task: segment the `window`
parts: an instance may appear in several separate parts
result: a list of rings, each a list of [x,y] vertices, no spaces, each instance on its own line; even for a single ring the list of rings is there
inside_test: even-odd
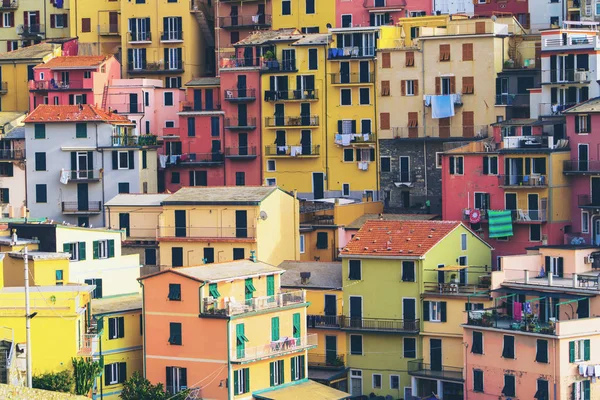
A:
[[[390,128],[390,113],[380,113],[380,124],[379,128],[383,130],[389,130]]]
[[[455,90],[454,85],[455,77],[441,77],[440,80],[441,87],[440,88],[441,92],[438,94],[446,95],[453,94]],[[436,93],[438,92],[437,90]]]
[[[530,225],[530,241],[534,242],[535,241],[541,241],[541,225]]]
[[[315,0],[305,0],[306,7],[305,9],[306,14],[314,14],[315,12]]]
[[[114,242],[116,241],[112,240],[101,240],[93,242],[93,259],[97,259],[114,258]]]
[[[415,282],[415,265],[414,261],[402,261],[402,281],[405,282]]]
[[[88,285],[94,285],[95,287],[94,291],[92,293],[92,297],[93,299],[97,299],[102,298],[103,293],[102,292],[102,279],[85,279],[84,282]]]
[[[266,183],[266,186],[276,186],[276,178],[267,178],[265,179]]]
[[[569,359],[571,363],[585,361],[590,361],[590,339],[580,339],[582,340],[569,341]]]
[[[166,122],[165,120],[165,127],[168,128],[173,128],[175,124],[175,122],[171,120],[167,120]]]
[[[118,384],[125,382],[127,378],[126,369],[126,362],[119,362],[117,363],[106,364],[104,367],[104,376],[105,382],[103,383],[107,386]]]
[[[581,232],[584,233],[589,233],[590,231],[590,216],[589,212],[585,211],[581,211]]]
[[[463,77],[462,79],[463,89],[462,87],[463,93],[464,94],[473,94],[474,92],[474,77]]]
[[[411,182],[410,163],[410,157],[408,156],[400,156],[399,159],[399,180],[400,182],[404,182],[406,183]]]
[[[344,162],[353,162],[354,160],[354,149],[350,148],[345,148],[343,154],[343,158]]]
[[[405,66],[408,67],[414,67],[415,63],[414,56],[414,51],[410,51],[405,53]]]
[[[233,260],[240,260],[245,259],[245,252],[244,248],[233,248]]]
[[[178,172],[172,172],[171,175],[171,183],[178,184],[180,183],[180,173]]]
[[[403,341],[403,354],[404,358],[416,358],[416,338],[404,338]]]
[[[47,185],[45,184],[36,184],[36,203],[46,203],[47,201]]]
[[[309,49],[308,52],[308,56],[309,60],[308,65],[309,63],[309,70],[317,70],[318,68],[318,49]]]
[[[86,259],[86,242],[76,242],[72,243],[63,243],[63,252],[71,254],[70,261],[77,261],[81,260],[82,261]]]
[[[82,18],[81,21],[81,30],[83,33],[87,33],[91,32],[91,19],[89,18]]]
[[[55,270],[55,277],[56,285],[63,285],[64,281],[63,283],[64,277],[63,270]]]
[[[169,343],[172,345],[182,345],[182,324],[180,323],[175,323],[171,322],[170,325]]]
[[[473,372],[473,391],[476,392],[484,392],[484,383],[483,378],[484,380],[483,372],[482,370],[474,369]]]
[[[51,14],[50,16],[51,28],[64,28],[68,27],[68,19],[66,14]]]
[[[541,339],[537,339],[536,344],[536,356],[535,361],[537,362],[544,363],[548,363],[548,341],[546,340]]]
[[[124,326],[124,317],[116,317],[112,318],[108,318],[109,335],[108,338],[110,340],[114,339],[123,338],[125,333]]]
[[[187,390],[187,369],[178,367],[166,367],[166,391],[172,395],[178,393],[183,390]]]
[[[189,186],[208,186],[208,175],[207,171],[189,171]]]
[[[350,14],[346,14],[341,16],[341,27],[343,28],[352,27],[352,15]]]
[[[382,157],[380,158],[381,172],[391,172],[391,158],[386,156],[387,157]]]
[[[424,321],[437,322],[446,322],[446,302],[430,301],[423,301],[423,305]]]
[[[463,175],[464,171],[463,170],[463,156],[450,156],[449,159],[449,169],[450,175]]]
[[[36,152],[35,155],[35,170],[38,171],[46,171],[46,153],[44,152]]]
[[[465,61],[473,61],[473,44],[471,43],[465,43],[463,44],[462,45],[462,60]]]
[[[388,52],[382,52],[381,55],[382,62],[381,67],[384,68],[391,68],[391,54]]]
[[[558,27],[559,25],[559,19],[561,19],[557,16],[551,16],[550,19],[550,25],[554,27]]]
[[[504,335],[503,338],[503,346],[502,357],[505,358],[510,359],[514,359],[515,357],[515,336],[508,335]]]
[[[181,77],[166,77],[165,80],[165,88],[180,88],[181,86]]]
[[[144,254],[145,260],[144,264],[147,265],[156,265],[156,249],[152,248],[146,248]]]
[[[555,277],[563,277],[564,267],[563,269],[564,261],[563,257],[557,257],[545,256],[545,271],[547,276],[551,274]]]
[[[267,160],[267,170],[268,172],[272,172],[276,171],[276,161],[274,160]]]
[[[117,165],[117,169],[129,169],[129,152],[127,151],[120,151],[116,152],[117,156],[117,160],[118,164]],[[132,155],[133,157],[133,153],[131,153]]]
[[[270,362],[270,385],[271,387],[280,385],[284,383],[284,360],[278,360],[280,361]]]
[[[2,13],[2,23],[3,23],[2,27],[13,27],[14,25],[14,13],[12,12],[4,12],[6,13]]]
[[[476,354],[484,354],[483,351],[483,332],[473,331],[472,334],[472,340],[471,353]]]
[[[370,89],[368,88],[359,88],[359,101],[360,105],[369,105],[370,103]]]
[[[219,137],[220,135],[220,121],[219,117],[211,117],[211,137]]]
[[[415,80],[406,80],[405,83],[406,90],[405,91],[406,96],[412,96],[416,94],[415,91]]]
[[[375,389],[381,389],[382,374],[373,374],[372,377],[372,388]]]
[[[122,182],[118,183],[118,192],[119,194],[124,193],[130,193],[129,184],[128,182]]]
[[[245,172],[237,172],[235,173],[236,181],[236,186],[245,186]]]
[[[543,379],[537,379],[537,390],[534,396],[535,399],[542,400],[547,400],[550,398],[549,395],[549,390],[548,381]]]
[[[484,304],[482,303],[465,303],[465,309],[466,311],[479,310],[483,310],[484,308]]]
[[[350,196],[350,184],[345,183],[343,184],[342,185],[342,196],[346,197]]]
[[[305,357],[303,354],[302,356],[292,357],[291,360],[291,381],[297,381],[305,378]]]
[[[349,272],[348,279],[351,280],[360,280],[362,279],[361,272],[361,260],[349,260],[348,262],[349,268]]]
[[[579,115],[575,116],[575,132],[578,133],[590,133],[591,123],[591,115],[587,114],[589,115]]]
[[[315,27],[303,27],[301,28],[301,32],[305,34],[312,34],[319,33],[319,27],[317,26],[313,26]]]
[[[445,62],[450,61],[450,44],[440,44],[439,47],[439,61],[441,62]]]
[[[341,97],[340,104],[340,105],[344,106],[353,104],[352,103],[352,90],[350,89],[341,89],[340,92]]]
[[[84,71],[83,76],[84,74],[84,79],[90,79],[91,77],[91,71]]]
[[[388,80],[383,80],[385,81],[381,81],[381,96],[390,96],[390,81]]]
[[[515,375],[505,374],[504,377],[504,386],[502,392],[503,395],[508,397],[509,396],[516,396],[515,391],[516,393],[515,382]]]
[[[497,175],[498,173],[498,157],[496,156],[483,156],[483,174],[486,175]]]
[[[87,138],[87,124],[85,123],[77,123],[76,126],[76,138]]]
[[[291,0],[283,0],[281,1],[282,5],[282,15],[291,15]]]
[[[173,247],[171,251],[172,255],[172,259],[171,263],[173,267],[179,267],[183,266],[183,248],[181,247]]]
[[[318,249],[328,249],[328,232],[317,232],[317,236],[316,247]]]
[[[168,299],[171,301],[181,301],[181,285],[179,284],[169,284],[169,288]]]
[[[35,124],[34,127],[34,139],[45,139],[46,137],[46,128],[45,124]]]
[[[363,353],[363,339],[362,335],[350,335],[350,354],[353,355],[362,355]]]
[[[164,106],[173,106],[174,102],[173,97],[173,92],[164,92]]]
[[[572,387],[571,391],[573,396],[571,398],[575,400],[590,400],[590,380],[584,380],[582,381],[577,381],[572,383],[571,387]]]
[[[302,234],[300,236],[300,241],[299,246],[300,252],[301,254],[305,253],[305,236],[306,235]]]
[[[250,384],[249,379],[250,377],[249,368],[244,368],[233,372],[234,376],[234,395],[238,395],[248,393],[250,389]]]
[[[390,389],[395,390],[393,389],[397,390],[400,389],[400,375],[390,375]]]
[[[467,249],[467,235],[466,233],[462,233],[461,236],[461,249],[462,251],[466,251]]]

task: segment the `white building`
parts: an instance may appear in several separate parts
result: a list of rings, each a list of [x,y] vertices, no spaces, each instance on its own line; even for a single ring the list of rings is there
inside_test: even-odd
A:
[[[472,0],[434,0],[433,5],[433,13],[436,14],[467,14],[472,15],[474,12],[474,4]]]
[[[528,0],[528,6],[530,18],[530,26],[532,33],[537,32],[541,30],[560,27],[565,17],[566,8],[565,7],[566,0]]]

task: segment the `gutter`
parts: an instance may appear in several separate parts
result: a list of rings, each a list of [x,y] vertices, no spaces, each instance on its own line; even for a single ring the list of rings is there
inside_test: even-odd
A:
[[[143,375],[144,379],[147,375],[146,374],[147,361],[146,360],[146,352],[147,348],[146,341],[147,334],[146,336],[147,329],[146,331],[145,304],[145,288],[142,280],[138,280],[142,288],[142,316],[143,338]]]
[[[388,259],[401,260],[424,260],[426,256],[390,256],[383,253],[378,254],[380,255],[372,255],[352,254],[348,254],[340,255],[340,258],[352,258],[371,259],[375,259],[384,260]],[[376,254],[378,253],[373,253]]]

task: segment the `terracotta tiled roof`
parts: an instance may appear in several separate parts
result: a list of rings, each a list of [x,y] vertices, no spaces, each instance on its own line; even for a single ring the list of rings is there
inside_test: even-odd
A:
[[[39,105],[36,109],[27,116],[24,121],[26,123],[33,123],[42,122],[46,123],[57,122],[77,122],[94,121],[110,123],[118,123],[133,124],[130,120],[125,117],[115,113],[110,113],[91,105]]]
[[[77,68],[95,68],[101,65],[107,58],[106,56],[62,56],[53,58],[46,63],[39,64],[34,68],[66,69]]]
[[[398,256],[419,257],[425,254],[454,229],[462,224],[458,221],[424,221],[420,220],[406,221],[388,221],[372,220],[366,222],[349,243],[341,251],[341,255],[374,255],[383,257],[390,256]]]

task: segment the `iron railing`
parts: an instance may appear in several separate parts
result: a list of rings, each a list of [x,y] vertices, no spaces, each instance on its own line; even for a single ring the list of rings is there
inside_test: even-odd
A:
[[[273,309],[292,305],[305,303],[306,299],[305,290],[280,293],[276,295],[259,297],[249,299],[240,302],[236,301],[232,298],[216,298],[211,297],[203,298],[203,306],[202,310],[203,314],[227,316],[238,315],[253,312]]]
[[[318,93],[317,89],[306,89],[304,90],[289,90],[285,91],[271,90],[266,90],[264,93],[264,100],[268,102],[288,101],[301,100],[299,101],[318,100]]]
[[[25,150],[7,149],[1,149],[0,152],[0,160],[23,160],[25,157]]]
[[[259,346],[254,347],[234,348],[231,350],[230,359],[234,362],[244,362],[262,358],[269,358],[300,351],[316,347],[318,345],[317,334],[311,334],[306,336],[302,336],[297,338],[291,337],[282,337],[276,341],[267,342]]]
[[[90,201],[86,202],[70,201],[63,201],[62,204],[62,213],[98,213],[102,212],[102,205],[101,201]]]
[[[111,143],[112,147],[121,147],[144,146],[154,146],[158,145],[157,136],[149,134],[148,135],[134,136],[118,136],[120,135],[111,136]]]
[[[233,158],[238,157],[256,157],[257,155],[256,146],[239,146],[237,147],[225,147],[225,158],[229,157]]]
[[[69,170],[65,171],[68,175],[70,180],[75,182],[80,181],[97,181],[101,179],[101,170],[97,169],[93,170]]]
[[[180,112],[204,112],[217,111],[221,110],[221,105],[219,101],[211,103],[198,103],[191,101],[180,101],[180,105],[179,108]]]
[[[256,129],[256,117],[238,118],[240,117],[229,117],[224,119],[224,127],[228,129]]]
[[[473,295],[486,290],[489,290],[490,288],[491,281],[487,282],[482,282],[478,284],[469,284],[446,282],[424,282],[424,293],[431,293],[449,295],[457,295],[461,296],[468,295]]]
[[[287,116],[265,117],[265,127],[288,127],[319,126],[319,115],[302,115],[300,116]]]
[[[328,59],[346,59],[368,57],[375,57],[375,47],[351,46],[353,47],[335,48],[330,48],[328,52]]]
[[[180,164],[206,164],[204,165],[213,164],[222,164],[224,161],[224,153],[220,152],[200,153],[186,153],[184,157],[180,157]]]
[[[497,105],[518,106],[529,107],[530,103],[530,98],[529,94],[511,94],[505,93],[503,94],[496,94],[496,100],[495,104]]]
[[[409,375],[422,376],[437,379],[444,379],[458,381],[463,381],[463,367],[458,367],[448,366],[440,364],[436,365],[427,363],[424,363],[422,359],[408,361],[407,366]]]
[[[41,24],[27,24],[23,26],[23,30],[18,34],[21,36],[27,37],[32,36],[37,36],[45,33],[45,25]]]
[[[260,27],[266,27],[271,25],[271,15],[267,14],[262,14],[258,15],[243,15],[227,16],[219,17],[219,27],[224,28],[231,28]]]
[[[567,160],[563,162],[563,173],[600,173],[600,160]]]
[[[139,73],[147,73],[158,72],[162,73],[173,72],[182,72],[184,69],[184,65],[183,60],[166,60],[163,62],[146,62],[145,60],[141,62],[128,62],[127,64],[129,72],[134,74]]]
[[[8,10],[17,9],[19,5],[19,4],[18,0],[3,0],[0,4],[0,10]]]
[[[84,85],[84,81],[80,80],[58,81],[50,80],[52,81],[40,81],[30,80],[28,84],[30,91],[52,91],[71,90],[92,89],[91,80],[88,85]]]
[[[578,195],[578,206],[591,206],[600,207],[600,196],[580,195]]]
[[[552,322],[543,322],[536,318],[533,313],[529,314],[524,314],[520,320],[502,312],[493,312],[481,310],[476,311],[469,311],[466,325],[475,326],[488,327],[512,331],[519,331],[537,333],[550,335],[554,335],[556,331],[556,324]]]
[[[160,41],[163,42],[174,42],[183,41],[183,31],[163,31],[162,33],[161,31]]]
[[[145,111],[144,103],[110,103],[111,110],[117,113],[126,114],[143,114]]]
[[[334,138],[334,143],[343,146],[347,146],[358,143],[373,143],[377,141],[377,136],[373,133],[341,133],[337,132]]]
[[[424,138],[422,137],[437,138],[462,137],[465,138],[484,138],[488,136],[488,125],[477,125],[471,126],[453,125],[451,126],[439,126],[427,127],[427,128],[419,126],[411,127],[406,126],[400,127],[392,127],[392,137],[401,139]]]
[[[127,35],[127,39],[129,43],[142,43],[151,42],[152,38],[151,31],[139,31],[137,32],[128,32]]]
[[[420,330],[420,319],[394,319],[372,318],[358,318],[343,316],[340,319],[342,329],[360,331],[368,331],[400,333],[418,333]]]
[[[332,315],[307,315],[307,328],[339,328],[342,326],[341,323],[342,316]]]
[[[320,155],[320,145],[302,146],[304,145],[286,145],[284,146],[270,145],[265,147],[265,156],[281,156],[300,157],[313,156]]]
[[[363,7],[369,9],[376,8],[374,9],[385,8],[403,8],[407,6],[406,0],[364,0]]]
[[[225,89],[224,92],[225,100],[235,102],[235,101],[250,100],[256,100],[256,88],[246,88],[242,89],[236,88],[231,89]]]
[[[329,353],[323,354],[319,354],[309,353],[308,358],[308,366],[319,367],[344,368],[345,364],[345,354],[338,354],[334,351]]]
[[[541,79],[541,83],[559,83],[557,84],[566,83],[577,83],[588,82],[592,79],[593,75],[592,71],[585,70],[581,69],[553,69],[549,70],[542,70]]]
[[[351,84],[370,83],[374,83],[375,75],[374,73],[333,73],[329,76],[331,76],[331,84]]]
[[[98,349],[99,337],[97,334],[83,334],[80,340],[80,346],[77,352],[77,356],[91,356],[96,353]]]
[[[543,174],[529,175],[514,175],[498,175],[498,185],[502,187],[548,187],[547,175]]]
[[[178,237],[185,238],[235,238],[252,239],[256,237],[256,227],[214,227],[192,226],[159,226],[158,236],[164,238],[174,238]]]

